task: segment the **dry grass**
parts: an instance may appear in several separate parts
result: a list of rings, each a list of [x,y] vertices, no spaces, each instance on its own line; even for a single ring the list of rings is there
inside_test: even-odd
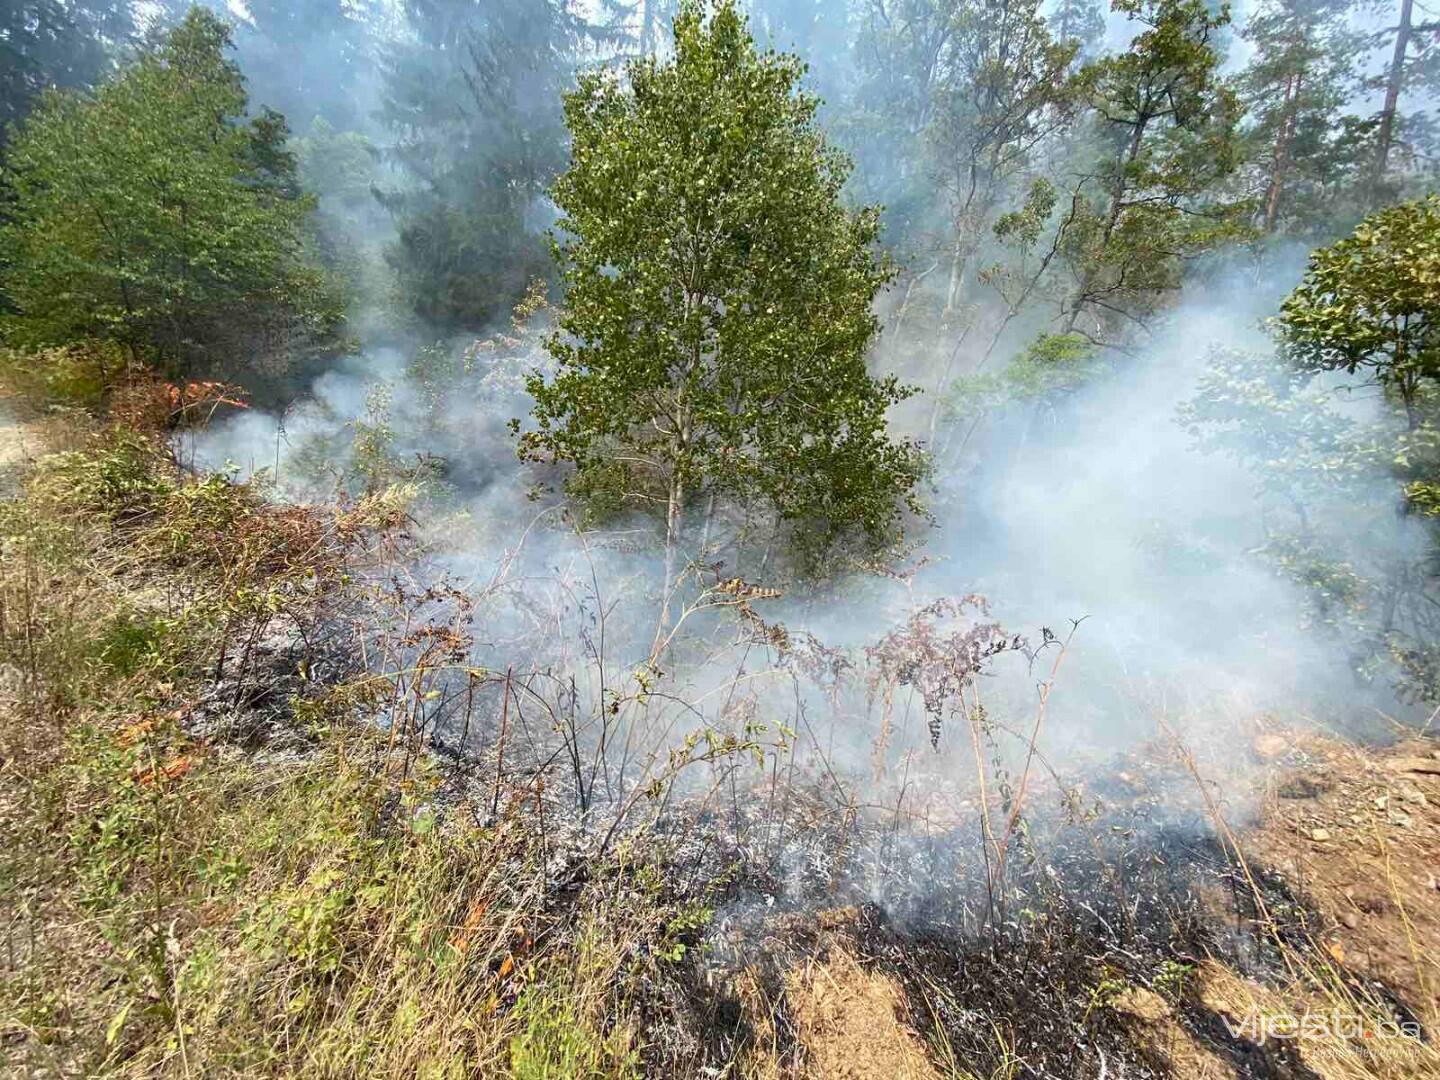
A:
[[[698,857],[679,874],[652,832],[620,827],[632,808],[656,822],[672,797],[664,785],[634,784],[611,827],[546,820],[556,773],[580,776],[579,735],[572,729],[554,773],[496,763],[480,780],[426,751],[427,707],[448,670],[497,691],[501,719],[540,700],[519,677],[467,669],[463,598],[451,623],[433,624],[418,609],[440,596],[437,588],[371,587],[395,568],[405,514],[383,491],[349,507],[274,507],[249,488],[181,471],[152,432],[68,426],[63,451],[40,458],[0,514],[0,902],[8,944],[0,972],[0,1068],[17,1075],[634,1077],[644,1074],[804,1077],[1020,1078],[1035,1063],[1034,1030],[1073,1033],[1137,1076],[1229,1077],[1243,1058],[1267,1076],[1301,1065],[1327,1080],[1440,1076],[1431,1044],[1335,1036],[1294,1044],[1219,1035],[1219,1022],[1343,1010],[1381,1021],[1392,1006],[1355,974],[1369,970],[1431,1009],[1435,975],[1422,958],[1436,935],[1417,831],[1354,830],[1354,850],[1371,861],[1294,871],[1335,924],[1294,927],[1273,910],[1258,862],[1277,864],[1285,852],[1236,834],[1212,800],[1213,828],[1252,894],[1218,915],[1276,957],[1284,977],[1243,977],[1214,958],[1179,964],[1168,950],[1200,939],[1123,940],[1090,924],[1079,900],[1108,912],[1106,846],[1069,842],[1072,877],[1052,883],[1027,817],[1040,817],[1035,744],[1045,704],[1020,739],[1028,753],[978,844],[981,893],[932,882],[981,913],[979,942],[856,921],[845,937],[807,914],[793,915],[780,956],[754,955],[729,976],[695,956],[729,870],[721,856]],[[1012,647],[991,633],[915,626],[950,687],[965,687],[987,650]],[[1328,884],[1369,865],[1393,917],[1389,931],[1346,926]],[[816,801],[839,853],[823,876],[828,894],[840,889],[845,851],[867,825],[853,802],[839,818]],[[672,768],[729,759],[754,747],[692,738]],[[145,381],[125,401],[134,416],[163,414],[166,397]],[[778,755],[766,806],[800,809],[806,794],[779,785]],[[990,738],[978,700],[960,694],[952,714]],[[1386,932],[1395,946],[1366,967],[1362,943]],[[644,685],[608,699],[617,711],[644,704]],[[975,825],[957,817],[945,838]],[[899,830],[898,803],[884,829]]]
[[[1181,746],[1178,751],[1206,797],[1214,825],[1248,885],[1255,932],[1272,946],[1289,977],[1262,985],[1213,960],[1204,964],[1196,980],[1198,1004],[1235,1027],[1274,1063],[1298,1062],[1324,1080],[1393,1080],[1440,1076],[1440,1051],[1420,1026],[1434,1027],[1437,1003],[1430,989],[1434,975],[1434,864],[1440,849],[1440,833],[1426,796],[1401,800],[1394,787],[1416,792],[1415,782],[1435,779],[1422,773],[1403,780],[1391,761],[1433,760],[1429,744],[1407,744],[1379,753],[1302,731],[1270,738],[1264,757],[1293,746],[1301,764],[1277,770],[1262,823],[1249,836],[1238,835],[1213,800],[1192,755]],[[1314,908],[1282,919],[1272,909],[1251,865],[1258,859],[1281,870]],[[1358,887],[1368,896],[1365,922],[1352,916]],[[1388,809],[1392,797],[1415,813],[1398,818]],[[1391,996],[1398,990],[1409,1005],[1399,1011]],[[1417,934],[1413,915],[1424,921]]]
[[[1410,1038],[1381,1036],[1378,1032],[1391,1013],[1379,1002],[1351,992],[1313,967],[1288,986],[1268,987],[1242,977],[1223,965],[1209,962],[1198,974],[1198,994],[1201,1004],[1237,1026],[1257,1017],[1266,1018],[1282,1036],[1266,1041],[1275,1065],[1288,1056],[1324,1080],[1417,1080],[1440,1077],[1440,1057],[1432,1046]],[[1283,1032],[1292,1019],[1307,1025],[1305,1037],[1285,1036]],[[1353,1033],[1350,1029],[1351,1017],[1359,1025]]]
[[[906,1004],[898,986],[883,975],[863,969],[849,953],[836,948],[825,960],[808,962],[792,972],[787,993],[799,1035],[809,1052],[804,1071],[805,1077],[856,1080],[883,1075],[902,1080],[938,1080],[939,1074],[929,1060],[922,1040],[910,1024]]]
[[[0,901],[8,944],[0,980],[0,1064],[16,1074],[237,1075],[632,1076],[638,1051],[624,988],[676,934],[677,914],[660,893],[599,882],[558,907],[538,835],[520,815],[482,826],[463,802],[444,801],[439,766],[355,719],[355,708],[375,696],[363,673],[340,684],[304,684],[284,707],[302,740],[281,752],[244,752],[196,728],[205,710],[244,714],[253,689],[277,681],[261,646],[276,633],[303,644],[363,602],[357,567],[375,555],[387,522],[374,503],[344,511],[278,510],[219,478],[182,478],[152,438],[112,431],[85,449],[42,459],[20,498],[0,509],[0,644],[7,718],[0,803]]]

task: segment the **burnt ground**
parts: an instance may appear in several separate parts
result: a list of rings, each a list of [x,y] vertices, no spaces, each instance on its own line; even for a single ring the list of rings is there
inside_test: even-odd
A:
[[[741,1063],[742,1075],[785,1077],[975,1077],[1390,1078],[1440,1076],[1435,1040],[1440,949],[1440,741],[1413,738],[1379,750],[1320,735],[1273,731],[1254,739],[1244,782],[1257,786],[1242,820],[1172,813],[1159,825],[1136,827],[1155,807],[1129,771],[1111,792],[1130,792],[1130,803],[1085,824],[1031,834],[997,889],[966,880],[928,889],[925,903],[874,902],[872,881],[766,878],[776,865],[760,859],[730,881],[728,899],[686,984],[656,990],[679,1029],[653,1042],[647,1055],[655,1075],[688,1072],[671,1052],[684,1045],[701,1060]]]
[[[678,813],[674,835],[657,834],[674,899],[713,906],[715,921],[686,935],[690,958],[646,986],[645,1075],[800,1078],[1264,1078],[1338,1080],[1440,1076],[1435,1036],[1440,1017],[1440,741],[1415,737],[1380,748],[1311,732],[1269,731],[1253,738],[1222,799],[1186,757],[1162,746],[1144,747],[1088,780],[1087,811],[1059,779],[1036,785],[1034,817],[1018,833],[1003,875],[988,867],[972,823],[956,820],[939,834],[918,836],[862,813],[828,817],[796,792],[790,819],[773,818],[759,799],[735,812]],[[245,728],[244,744],[302,754],[291,719],[243,691],[294,669],[281,636],[258,645],[251,670],[216,686],[217,714],[269,719]],[[550,915],[561,926],[591,868],[593,837],[574,829],[558,845]],[[1305,1017],[1362,1017],[1364,1027],[1292,1037],[1274,1024]],[[456,760],[457,793],[472,771]]]

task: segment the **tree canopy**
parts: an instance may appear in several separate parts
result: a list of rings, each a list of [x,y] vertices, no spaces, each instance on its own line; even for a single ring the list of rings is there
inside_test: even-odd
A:
[[[1369,371],[1384,386],[1398,393],[1412,428],[1417,424],[1416,401],[1424,385],[1440,378],[1440,196],[1433,196],[1385,209],[1364,220],[1349,237],[1312,253],[1305,278],[1282,305],[1280,321],[1287,357],[1304,370]]]
[[[387,52],[380,118],[393,137],[388,152],[405,179],[381,195],[395,222],[396,237],[387,254],[407,308],[426,323],[444,329],[481,329],[519,300],[529,282],[549,269],[543,231],[547,216],[542,204],[545,189],[564,165],[564,132],[559,99],[571,85],[575,51],[584,26],[561,0],[531,0],[489,5],[470,0],[405,0],[414,38],[398,42]]]
[[[851,532],[878,544],[892,538],[923,466],[916,447],[887,437],[886,410],[909,393],[892,377],[871,377],[864,361],[878,327],[871,304],[891,272],[874,247],[879,223],[875,209],[847,210],[840,195],[850,167],[815,124],[816,100],[797,90],[803,67],[795,57],[758,51],[735,4],[723,0],[708,14],[698,2],[685,3],[674,23],[674,58],[633,60],[621,75],[605,70],[587,73],[564,104],[572,141],[571,167],[556,182],[552,196],[563,213],[555,246],[567,292],[550,345],[559,372],[530,380],[536,428],[523,436],[522,453],[575,464],[574,491],[619,505],[663,509],[672,557],[686,509],[696,497],[710,494],[769,509],[783,522],[804,527],[803,538],[815,551]]]
[[[269,111],[247,119],[244,82],[228,58],[230,31],[216,16],[198,7],[155,45],[89,96],[51,92],[18,132],[7,152],[5,175],[11,214],[0,235],[7,256],[0,283],[13,308],[2,326],[12,344],[46,346],[88,336],[115,340],[171,363],[189,366],[290,352],[326,341],[338,328],[341,310],[323,275],[306,259],[304,235],[313,200],[299,191],[283,118]]]
[[[1231,232],[1226,206],[1204,207],[1214,196],[1216,183],[1236,168],[1239,147],[1235,132],[1240,112],[1234,94],[1221,77],[1214,37],[1230,22],[1227,8],[1214,12],[1201,0],[1117,0],[1112,7],[1139,25],[1139,31],[1124,52],[1099,58],[1080,72],[1079,80],[1092,112],[1099,151],[1095,165],[1079,186],[1094,190],[1068,223],[1063,250],[1074,276],[1065,328],[1114,341],[1116,322],[1144,318],[1165,294],[1179,287],[1181,258],[1211,246]]]

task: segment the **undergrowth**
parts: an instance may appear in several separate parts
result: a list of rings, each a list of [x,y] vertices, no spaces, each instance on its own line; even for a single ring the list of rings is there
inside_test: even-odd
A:
[[[651,1075],[811,1076],[796,1008],[810,1007],[791,976],[805,954],[839,948],[903,990],[915,1039],[940,1077],[1051,1075],[1058,1060],[1128,1068],[1134,1076],[1185,1075],[1173,1046],[1188,1039],[1234,1062],[1257,1060],[1258,1047],[1219,1035],[1217,1013],[1288,1007],[1270,984],[1303,986],[1298,1002],[1384,1016],[1387,1011],[1304,934],[1282,934],[1284,905],[1267,901],[1217,812],[1222,851],[1209,874],[1255,892],[1237,941],[1264,945],[1269,982],[1244,981],[1223,965],[1228,942],[1159,849],[1086,845],[1084,830],[1041,857],[1021,808],[1028,774],[1003,787],[1006,816],[981,822],[994,858],[982,861],[990,905],[972,934],[867,914],[817,938],[818,908],[838,902],[839,868],[797,914],[767,907],[788,890],[759,853],[746,860],[678,812],[662,831],[595,826],[579,779],[568,820],[546,819],[568,759],[548,772],[509,761],[509,774],[426,750],[445,685],[513,684],[471,667],[464,634],[423,614],[454,591],[400,582],[412,552],[403,501],[383,485],[333,506],[275,505],[256,487],[183,470],[156,426],[94,422],[70,434],[0,507],[0,888],[7,944],[0,970],[0,1071],[20,1075],[617,1078]],[[872,659],[925,696],[935,740],[945,694],[983,660],[1016,644],[988,625],[947,636],[915,620],[874,649]],[[1429,1043],[1370,1049],[1339,1041],[1308,1053],[1343,1079],[1440,1075]],[[112,397],[110,417],[163,414],[174,397],[163,384],[142,380]],[[697,734],[669,759],[672,772],[708,753],[725,761],[751,744],[710,745]],[[964,907],[973,898],[951,868],[928,888]],[[849,813],[824,839],[848,844],[867,826]],[[1253,1075],[1294,1075],[1291,1057],[1273,1056]],[[622,808],[658,800],[640,785]]]
[[[17,498],[0,505],[0,654],[6,710],[0,832],[0,906],[7,914],[7,952],[0,980],[0,1063],[7,1071],[66,1074],[635,1076],[641,1047],[628,987],[674,955],[682,912],[626,865],[637,858],[621,844],[602,868],[558,898],[539,835],[514,814],[482,823],[428,756],[395,758],[393,740],[355,719],[367,682],[363,674],[300,683],[283,706],[301,740],[280,749],[242,749],[196,717],[247,708],[250,684],[274,683],[263,645],[277,634],[304,645],[365,599],[363,583],[401,522],[382,498],[333,511],[272,507],[247,486],[181,474],[157,438],[113,429],[81,449],[44,458]]]

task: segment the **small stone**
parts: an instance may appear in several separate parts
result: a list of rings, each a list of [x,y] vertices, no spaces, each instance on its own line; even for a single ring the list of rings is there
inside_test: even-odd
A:
[[[1341,917],[1341,922],[1348,928],[1352,930],[1356,929],[1359,925],[1359,918],[1352,912],[1344,912]]]
[[[1311,831],[1310,836],[1311,840],[1318,843],[1323,843],[1329,841],[1331,837],[1330,833],[1327,829],[1321,828],[1316,828]]]
[[[1295,774],[1288,777],[1277,786],[1277,795],[1282,798],[1289,799],[1308,799],[1315,798],[1324,793],[1328,788],[1326,783],[1312,776],[1303,774]]]

